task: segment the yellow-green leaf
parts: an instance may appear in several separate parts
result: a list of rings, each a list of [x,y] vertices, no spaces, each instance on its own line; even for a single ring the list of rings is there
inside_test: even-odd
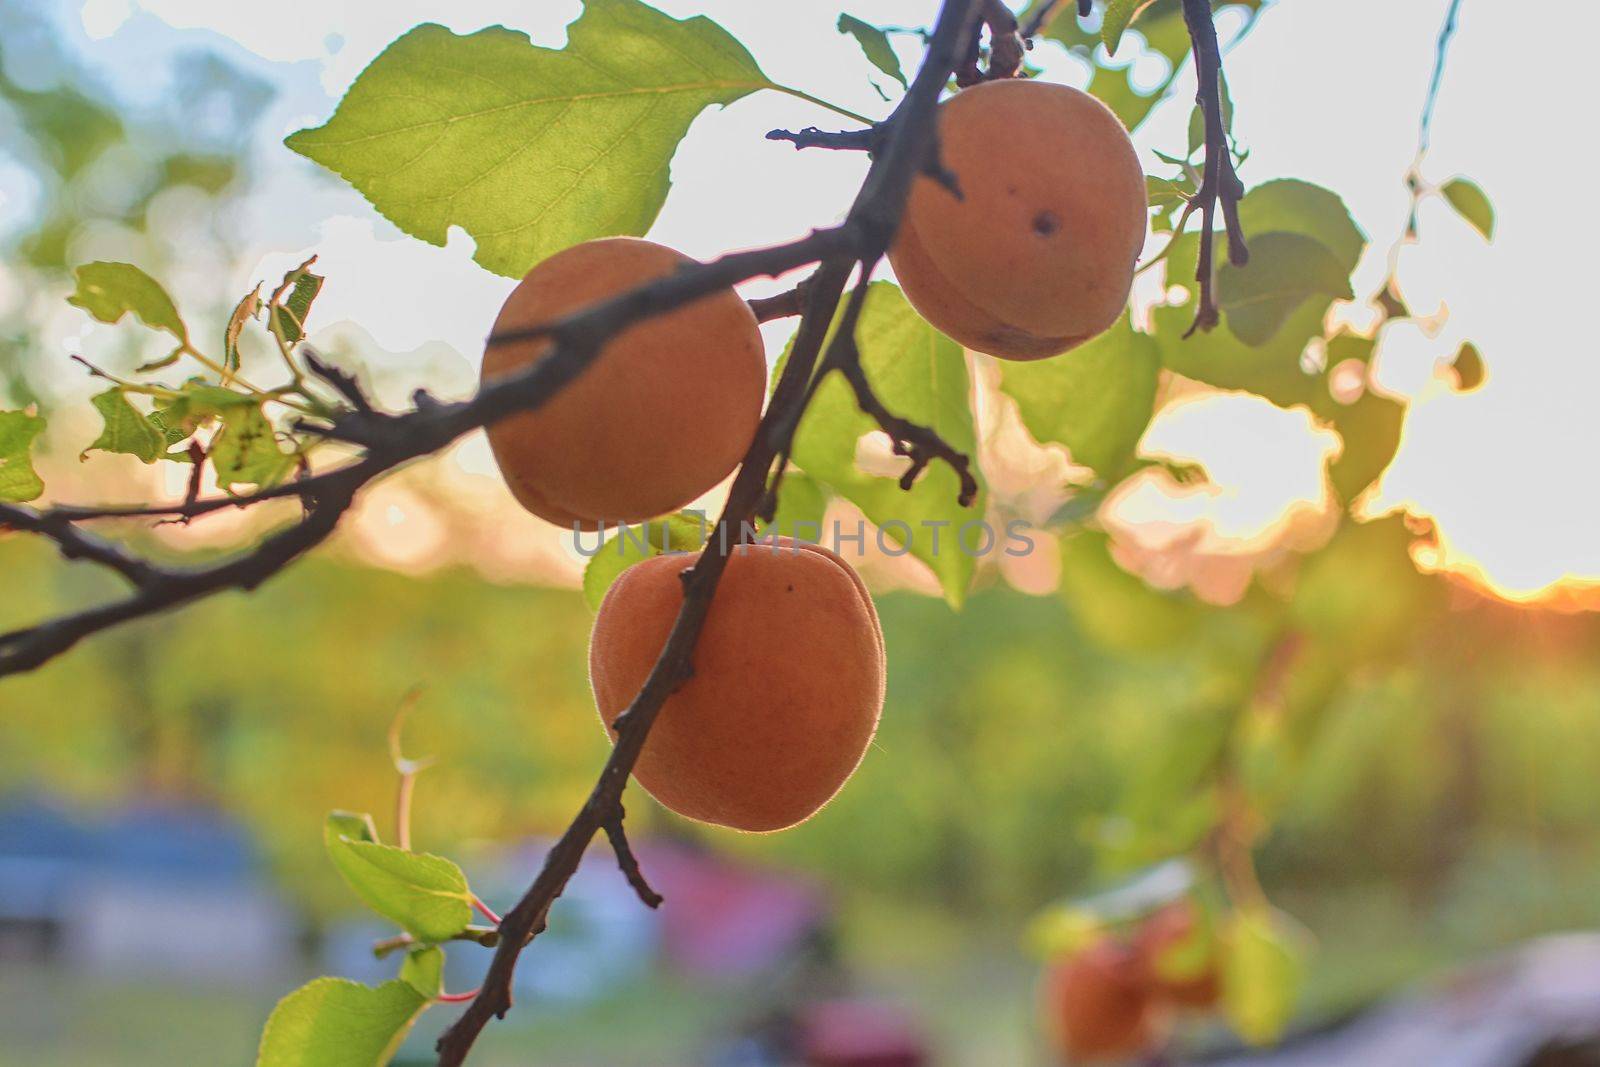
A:
[[[45,428],[46,419],[20,411],[0,411],[0,500],[15,502],[32,500],[41,495],[45,486],[32,465],[31,450],[34,441]]]
[[[410,950],[401,966],[399,978],[412,986],[423,996],[430,1000],[438,997],[442,990],[444,958],[444,951],[437,946],[426,946]]]
[[[1446,182],[1440,189],[1441,193],[1461,217],[1474,227],[1487,240],[1492,240],[1495,227],[1495,213],[1492,205],[1486,194],[1476,183],[1464,178],[1457,177]]]
[[[709,105],[729,103],[771,84],[744,47],[720,26],[701,16],[678,21],[636,0],[588,0],[561,51],[532,45],[525,34],[494,26],[463,37],[435,24],[420,25],[391,44],[358,78],[326,125],[290,135],[287,146],[343,176],[401,229],[433,244],[444,245],[449,227],[459,226],[477,241],[475,257],[487,270],[518,277],[541,259],[582,240],[608,235],[645,233],[667,196],[671,155],[694,118]]]
[[[1106,333],[1054,359],[1002,363],[1002,389],[1017,402],[1020,415],[1031,434],[1039,441],[1066,444],[1075,462],[1088,466],[1104,477],[1114,478],[1130,465],[1136,447],[1152,416],[1160,365],[1159,348],[1149,336],[1133,330],[1125,316]]]
[[[1236,911],[1227,924],[1222,958],[1223,1010],[1230,1024],[1244,1040],[1261,1046],[1277,1039],[1293,1014],[1304,972],[1303,953],[1295,930],[1289,926],[1286,919],[1266,906]]]
[[[280,448],[275,430],[258,404],[233,404],[221,411],[223,427],[212,443],[209,454],[220,487],[229,491],[236,485],[242,484],[265,488],[279,483],[294,469],[297,453]]]
[[[321,977],[292,992],[278,1003],[266,1023],[258,1051],[257,1067],[382,1067],[392,1059],[416,1018],[430,1001],[409,982],[395,979],[374,987],[341,978]]]
[[[163,430],[130,403],[120,387],[115,387],[92,398],[91,402],[103,419],[103,431],[84,453],[97,450],[132,455],[147,463],[154,462],[164,451],[166,440]]]
[[[710,520],[700,512],[681,512],[663,519],[622,528],[597,547],[585,568],[583,579],[583,594],[591,610],[598,611],[609,589],[627,568],[638,562],[666,552],[691,552],[699,550],[705,542]]]
[[[334,812],[329,818],[323,835],[327,852],[344,879],[369,908],[401,926],[420,941],[443,941],[464,930],[472,917],[472,897],[464,874],[455,863],[435,855],[416,853],[377,843],[368,818]]]
[[[83,309],[102,323],[114,323],[131,311],[147,326],[168,332],[182,343],[188,343],[187,331],[172,300],[159,283],[137,267],[126,263],[98,261],[75,268],[76,288],[68,302]]]
[[[880,71],[897,81],[904,88],[908,84],[897,55],[894,51],[884,30],[848,14],[841,14],[837,24],[838,31],[854,37],[868,60]]]

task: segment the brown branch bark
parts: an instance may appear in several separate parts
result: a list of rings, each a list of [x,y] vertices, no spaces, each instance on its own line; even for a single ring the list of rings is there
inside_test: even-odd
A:
[[[921,173],[935,144],[934,107],[973,30],[982,0],[946,0],[922,67],[897,109],[894,127],[850,211],[844,226],[857,229],[862,240],[857,249],[825,258],[813,282],[788,363],[754,441],[737,474],[709,545],[686,575],[684,601],[662,653],[640,691],[619,720],[615,747],[582,809],[550,851],[536,880],[501,922],[502,939],[478,995],[438,1042],[439,1067],[461,1065],[485,1024],[511,1009],[514,966],[524,946],[544,927],[550,907],[563,891],[594,834],[619,816],[621,795],[653,722],[668,697],[689,674],[691,654],[733,544],[765,494],[767,474],[777,454],[786,448],[800,409],[810,394],[814,368],[835,309],[856,260],[875,262],[889,246],[914,179]]]
[[[1021,70],[1026,44],[1015,16],[1002,0],[980,0],[981,9],[979,21],[973,27],[962,54],[952,73],[957,86],[966,88],[984,81],[1016,77]],[[982,31],[986,25],[989,32],[990,45],[987,68],[980,68]]]
[[[699,263],[556,321],[492,337],[491,344],[544,336],[552,341],[552,353],[528,370],[484,385],[471,400],[447,404],[418,393],[412,410],[397,415],[377,411],[352,379],[318,360],[311,368],[350,405],[321,431],[362,447],[360,456],[341,466],[243,496],[212,497],[150,507],[0,506],[0,524],[49,537],[66,557],[91,561],[120,573],[135,589],[128,597],[0,636],[0,676],[35,668],[92,634],[232,588],[250,590],[329,537],[366,483],[414,459],[437,451],[464,434],[517,412],[536,409],[588,367],[606,341],[629,326],[737,282],[764,275],[774,277],[813,262],[821,265],[795,295],[804,310],[789,361],[734,483],[709,546],[686,574],[684,602],[656,665],[616,726],[616,744],[583,807],[552,848],[531,887],[500,922],[498,946],[480,991],[438,1043],[440,1065],[460,1064],[489,1019],[509,1011],[514,967],[523,948],[538,934],[596,832],[606,831],[625,874],[647,904],[655,899],[622,832],[621,796],[653,722],[669,695],[690,675],[692,652],[729,554],[765,494],[775,457],[786,453],[801,411],[821,377],[817,364],[838,303],[856,264],[873,265],[887,252],[913,182],[923,173],[939,174],[934,115],[939,96],[977,33],[986,0],[945,0],[922,67],[890,120],[879,127],[876,156],[844,223],[787,244]],[[169,567],[139,559],[118,544],[78,526],[95,519],[198,516],[283,499],[298,499],[305,517],[236,556],[201,567]],[[898,441],[910,441],[967,474],[967,459],[927,429],[897,421],[877,403],[874,410]],[[850,374],[859,398],[870,397],[851,335],[830,347],[825,367]],[[854,304],[857,316],[865,293],[865,270]]]
[[[605,342],[635,322],[676,308],[710,292],[756,276],[775,276],[830,255],[854,255],[870,242],[867,224],[857,219],[784,245],[730,255],[689,267],[554,322],[492,340],[503,342],[543,334],[554,339],[554,352],[532,368],[485,385],[471,400],[447,404],[420,397],[415,409],[398,415],[375,411],[370,404],[354,405],[328,428],[341,439],[362,444],[362,456],[342,466],[242,496],[219,496],[158,506],[54,507],[42,510],[0,503],[0,525],[45,535],[70,559],[89,560],[119,572],[136,588],[130,597],[0,635],[0,677],[35,668],[96,633],[230,589],[251,590],[330,535],[361,489],[376,478],[415,459],[440,450],[460,436],[519,411],[536,409],[587,368]],[[76,524],[95,519],[154,517],[195,518],[218,511],[294,497],[305,505],[305,518],[243,553],[203,567],[169,567],[137,559],[118,543],[80,529]]]
[[[648,907],[655,910],[665,899],[651,887],[642,872],[637,859],[628,840],[624,826],[625,812],[619,801],[613,817],[604,823],[603,828],[613,849],[621,871],[642,902]]]
[[[1198,86],[1196,101],[1204,117],[1205,155],[1201,184],[1192,202],[1202,214],[1196,272],[1199,292],[1195,319],[1184,336],[1189,337],[1197,330],[1210,331],[1221,319],[1214,292],[1215,268],[1214,256],[1215,216],[1220,210],[1228,238],[1228,260],[1238,267],[1248,262],[1248,250],[1237,207],[1245,188],[1235,172],[1221,108],[1221,52],[1209,0],[1183,0],[1183,11],[1196,62]]]
[[[876,149],[881,140],[883,127],[879,125],[865,129],[845,131],[825,131],[814,126],[795,131],[775,129],[766,134],[766,140],[791,142],[797,150],[809,148],[870,152]]]

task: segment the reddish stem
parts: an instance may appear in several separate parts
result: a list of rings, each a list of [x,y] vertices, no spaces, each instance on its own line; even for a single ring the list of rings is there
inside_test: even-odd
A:
[[[498,927],[502,922],[501,917],[494,912],[483,900],[474,894],[472,902],[475,909],[479,911],[489,922]]]

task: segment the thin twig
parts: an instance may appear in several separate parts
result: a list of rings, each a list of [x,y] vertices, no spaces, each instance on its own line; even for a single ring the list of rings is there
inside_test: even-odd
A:
[[[348,464],[241,496],[219,496],[158,506],[56,507],[43,510],[0,504],[0,524],[49,535],[69,558],[91,560],[118,571],[139,589],[135,596],[0,635],[0,677],[37,667],[95,633],[232,588],[251,589],[330,536],[362,487],[390,470],[441,449],[464,434],[517,412],[536,409],[588,367],[606,341],[636,322],[673,309],[716,290],[758,276],[776,276],[828,256],[851,256],[879,241],[878,221],[864,211],[860,216],[785,245],[732,254],[686,268],[550,323],[489,339],[494,344],[548,334],[556,342],[550,355],[525,371],[485,384],[471,400],[447,404],[420,397],[414,409],[396,416],[373,410],[351,410],[336,417],[333,426],[342,436],[362,442],[364,454]],[[304,519],[245,552],[206,567],[175,568],[136,560],[115,542],[67,526],[92,519],[197,516],[287,498],[297,498],[306,506]]]
[[[1037,6],[1027,22],[1020,31],[1025,42],[1030,42],[1048,22],[1059,0],[1045,0]],[[1079,5],[1079,17],[1086,17],[1089,13],[1091,0],[1083,0]]]
[[[758,321],[763,323],[781,318],[798,316],[803,313],[811,278],[807,277],[789,290],[766,297],[752,298],[747,302]]]
[[[1183,11],[1196,62],[1198,87],[1196,101],[1203,114],[1205,134],[1205,159],[1201,183],[1193,200],[1201,214],[1196,278],[1199,288],[1196,316],[1185,337],[1191,336],[1196,330],[1210,331],[1221,319],[1215,297],[1214,226],[1215,214],[1220,210],[1228,238],[1228,260],[1237,267],[1248,262],[1248,252],[1237,206],[1245,190],[1235,171],[1221,108],[1221,52],[1209,0],[1183,0]]]
[[[1432,125],[1451,43],[1457,29],[1461,0],[1450,0],[1436,43],[1433,66],[1423,107],[1420,116],[1417,149],[1403,177],[1409,201],[1405,224],[1400,234],[1389,248],[1385,278],[1373,300],[1385,320],[1405,316],[1410,312],[1400,293],[1398,278],[1399,258],[1403,248],[1417,239],[1419,209],[1430,188],[1422,173],[1424,160],[1431,143]]]
[[[841,131],[825,131],[813,125],[797,131],[774,129],[765,134],[767,140],[791,142],[797,150],[809,148],[872,152],[882,139],[882,125],[859,130]]]
[[[961,482],[957,500],[962,507],[970,506],[979,492],[979,486],[971,469],[970,458],[949,444],[936,431],[893,414],[885,406],[872,389],[860,360],[860,351],[856,339],[856,326],[868,291],[867,280],[871,268],[864,266],[858,286],[853,292],[831,346],[825,370],[838,369],[850,384],[861,410],[875,421],[890,436],[894,454],[909,457],[911,464],[898,480],[902,490],[909,490],[926,467],[937,458],[951,467]]]
[[[651,887],[642,872],[637,859],[627,838],[624,827],[625,811],[619,802],[613,817],[605,821],[603,828],[616,856],[619,866],[631,887],[647,907],[654,909],[659,907],[664,898]]]
[[[81,530],[69,519],[50,511],[38,511],[29,507],[0,502],[0,529],[11,529],[40,535],[56,543],[59,552],[65,559],[91,561],[117,572],[137,589],[155,585],[163,576],[162,569],[131,554],[120,545]]]
[[[447,940],[472,942],[485,947],[495,947],[501,938],[497,928],[474,925],[468,925],[460,932],[451,936]],[[375,957],[381,959],[395,952],[411,948],[419,943],[410,935],[402,933],[394,936],[378,940],[372,945],[372,951]]]

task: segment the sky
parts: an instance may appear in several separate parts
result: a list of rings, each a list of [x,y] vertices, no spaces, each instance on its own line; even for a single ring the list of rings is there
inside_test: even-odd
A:
[[[1476,573],[1508,596],[1530,597],[1565,579],[1600,579],[1600,500],[1590,487],[1600,428],[1590,408],[1600,391],[1600,361],[1582,315],[1594,288],[1582,252],[1595,245],[1597,222],[1578,198],[1600,159],[1581,117],[1593,95],[1590,48],[1600,30],[1600,7],[1567,4],[1560,25],[1525,31],[1505,6],[1466,0],[1440,96],[1425,174],[1433,182],[1464,173],[1484,187],[1498,211],[1498,231],[1489,244],[1435,199],[1421,213],[1422,242],[1400,253],[1401,288],[1413,309],[1433,322],[1392,324],[1379,342],[1378,384],[1412,401],[1403,447],[1370,507],[1405,507],[1438,520],[1445,542],[1444,563]],[[281,90],[264,125],[257,183],[239,230],[249,268],[239,291],[317,252],[330,279],[316,311],[323,324],[357,323],[372,346],[428,368],[442,392],[470,390],[485,328],[512,284],[470,263],[471,242],[458,234],[441,250],[404,237],[352,192],[272,142],[295,129],[324,122],[345,87],[388,42],[422,20],[467,32],[495,22],[526,30],[541,44],[559,47],[578,0],[458,0],[448,4],[398,0],[280,0],[265,19],[257,6],[205,0],[62,0],[82,52],[118,81],[137,86],[143,57],[152,48],[215,46]],[[1355,280],[1358,295],[1377,287],[1409,204],[1400,179],[1415,150],[1418,120],[1446,0],[1279,0],[1226,58],[1248,185],[1278,177],[1303,177],[1339,191],[1371,242]],[[789,239],[838,218],[860,182],[865,162],[853,153],[799,152],[761,138],[773,126],[837,125],[831,114],[782,94],[760,93],[698,119],[673,163],[673,190],[650,237],[699,257]],[[1220,489],[1173,512],[1236,528],[1313,491],[1324,444],[1308,435],[1303,415],[1236,397],[1198,414],[1177,405],[1150,428],[1146,447],[1205,461]],[[771,77],[869,115],[886,113],[855,43],[835,31],[833,6],[743,0],[657,0],[672,15],[709,14],[743,41]],[[1484,352],[1489,379],[1473,394],[1453,393],[1434,368],[1468,338]],[[849,13],[878,24],[926,23],[932,0],[848,0]],[[1183,143],[1188,108],[1178,103],[1160,109],[1135,138],[1141,150]],[[1047,44],[1031,56],[1049,78],[1082,85],[1088,71]],[[455,458],[469,474],[488,475],[482,441],[464,445]],[[790,326],[767,326],[775,352]]]

